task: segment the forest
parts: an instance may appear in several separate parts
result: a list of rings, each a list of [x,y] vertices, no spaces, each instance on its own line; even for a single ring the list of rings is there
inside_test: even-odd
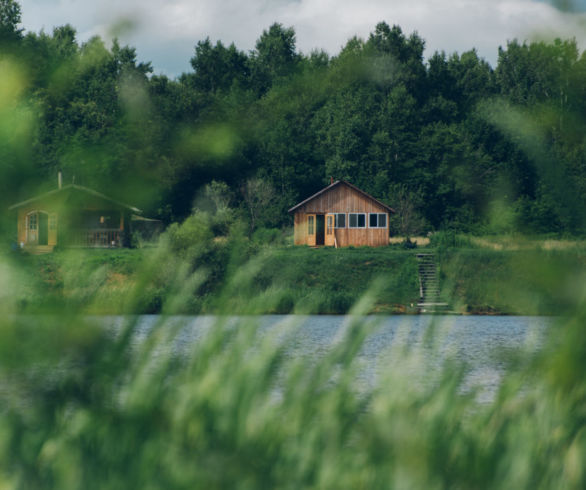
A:
[[[377,24],[366,40],[354,36],[335,56],[322,51],[298,52],[294,28],[275,23],[262,32],[251,52],[207,38],[195,41],[190,71],[173,79],[154,72],[150,63],[137,60],[136,48],[97,37],[79,43],[74,25],[62,25],[49,32],[25,32],[21,27],[21,8],[15,0],[0,0],[0,68],[3,74],[0,107],[0,203],[4,208],[37,192],[55,188],[57,171],[62,170],[65,181],[85,185],[143,209],[145,215],[168,223],[185,220],[196,208],[229,207],[249,221],[250,229],[292,226],[287,209],[328,184],[331,178],[348,180],[397,210],[391,233],[410,236],[440,230],[485,234],[518,231],[528,234],[582,235],[585,223],[586,167],[586,58],[574,40],[527,42],[512,40],[499,49],[496,67],[479,57],[474,48],[462,53],[437,52],[424,58],[425,39],[384,22]]]

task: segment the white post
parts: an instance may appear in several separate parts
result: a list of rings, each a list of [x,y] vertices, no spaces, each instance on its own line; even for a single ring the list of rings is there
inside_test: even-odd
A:
[[[62,187],[62,173],[59,169],[58,176],[58,189],[61,189]]]

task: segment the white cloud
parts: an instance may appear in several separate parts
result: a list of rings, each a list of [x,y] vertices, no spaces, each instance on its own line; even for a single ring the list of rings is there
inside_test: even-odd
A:
[[[133,19],[134,30],[119,34],[122,41],[136,46],[140,60],[152,61],[156,71],[176,75],[189,69],[189,60],[196,42],[208,36],[213,40],[221,40],[227,44],[233,42],[242,50],[251,50],[263,30],[276,21],[295,28],[298,48],[305,53],[317,47],[335,55],[349,38],[355,35],[366,38],[379,21],[400,25],[405,33],[416,31],[426,41],[427,55],[437,50],[462,52],[473,48],[494,65],[499,46],[514,38],[525,40],[546,33],[552,37],[576,37],[582,46],[586,46],[586,30],[578,17],[560,13],[547,4],[528,0],[362,0],[227,0],[81,0],[21,0],[24,28],[37,31],[42,28],[50,32],[54,26],[70,23],[78,30],[79,39],[83,41],[96,34],[109,38],[112,34],[111,27],[123,19]]]

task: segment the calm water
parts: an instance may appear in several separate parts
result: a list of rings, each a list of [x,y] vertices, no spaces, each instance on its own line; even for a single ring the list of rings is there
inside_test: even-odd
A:
[[[428,382],[446,360],[464,361],[467,371],[464,389],[477,388],[479,401],[491,401],[507,368],[507,355],[520,349],[535,353],[542,346],[547,328],[552,324],[552,319],[539,317],[487,316],[385,316],[379,317],[364,317],[363,322],[369,333],[358,356],[358,385],[370,387],[382,382],[395,370],[409,383],[419,384]],[[310,362],[324,355],[342,337],[350,319],[342,316],[262,316],[246,321],[257,321],[260,326],[258,332],[259,340],[268,335],[283,335],[287,343],[287,355],[294,357],[304,357]],[[217,318],[210,316],[172,317],[165,320],[179,327],[178,335],[168,347],[180,353],[187,350],[213,326]],[[160,320],[160,316],[145,316],[140,318],[135,342],[140,343]],[[237,324],[241,319],[236,317],[227,319],[229,323]],[[429,342],[430,325],[433,325],[433,341]],[[117,318],[114,323],[121,323],[123,319]],[[411,354],[407,357],[403,356],[407,350]]]

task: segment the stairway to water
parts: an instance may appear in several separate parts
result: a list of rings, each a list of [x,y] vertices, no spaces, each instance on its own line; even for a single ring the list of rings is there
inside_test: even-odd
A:
[[[447,308],[448,304],[441,299],[437,267],[435,260],[435,255],[430,253],[417,253],[420,290],[420,300],[417,306],[421,312],[442,310]]]

